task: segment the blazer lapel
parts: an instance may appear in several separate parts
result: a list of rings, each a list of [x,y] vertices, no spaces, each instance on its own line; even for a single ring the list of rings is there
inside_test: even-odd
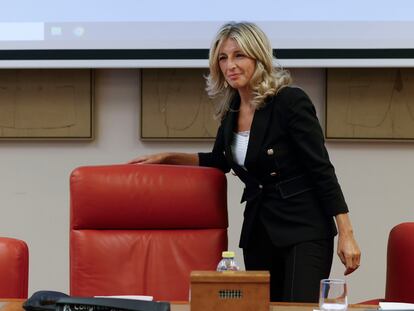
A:
[[[235,164],[233,160],[233,157],[231,149],[231,145],[234,133],[233,134],[234,130],[236,124],[238,115],[238,111],[240,103],[239,97],[236,95],[234,99],[232,101],[230,105],[230,109],[225,118],[224,123],[224,127],[223,131],[224,137],[224,141],[226,157],[231,165],[232,166]]]
[[[253,168],[259,154],[263,142],[265,137],[267,128],[271,118],[272,113],[272,100],[268,99],[265,106],[260,109],[255,111],[250,131],[250,134],[248,146],[245,163],[247,170],[249,170]]]

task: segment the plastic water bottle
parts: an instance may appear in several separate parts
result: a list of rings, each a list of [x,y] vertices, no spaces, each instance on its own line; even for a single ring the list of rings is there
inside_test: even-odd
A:
[[[222,258],[217,267],[217,271],[239,271],[240,269],[236,262],[234,258],[235,257],[235,253],[231,251],[223,251],[222,254]]]

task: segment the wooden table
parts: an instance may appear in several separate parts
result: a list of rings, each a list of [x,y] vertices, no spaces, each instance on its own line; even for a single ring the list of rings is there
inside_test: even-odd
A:
[[[279,302],[275,303],[271,302],[270,311],[312,311],[318,308],[318,304],[304,303],[285,303]],[[0,311],[24,311],[22,307],[24,300],[20,299],[13,299],[1,300],[0,298]],[[190,311],[190,308],[188,302],[171,302],[171,311]],[[374,305],[350,305],[347,311],[362,311],[368,309],[377,309],[378,306]]]
[[[308,303],[294,303],[274,302],[270,302],[270,311],[312,311],[319,308],[318,304]],[[188,302],[182,303],[171,303],[171,311],[190,311],[190,308]],[[348,307],[348,311],[361,311],[369,309],[373,310],[379,307],[375,305],[351,305]],[[19,311],[17,310],[8,310],[11,311]]]

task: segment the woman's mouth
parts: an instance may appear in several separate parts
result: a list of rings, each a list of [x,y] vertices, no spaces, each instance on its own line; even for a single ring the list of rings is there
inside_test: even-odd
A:
[[[238,79],[239,75],[240,74],[232,74],[228,75],[228,77],[230,80],[234,80]]]

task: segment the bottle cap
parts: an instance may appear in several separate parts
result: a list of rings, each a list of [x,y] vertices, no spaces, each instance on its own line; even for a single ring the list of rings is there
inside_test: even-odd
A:
[[[232,251],[223,251],[222,253],[222,257],[225,258],[233,258],[235,257],[235,253]]]

